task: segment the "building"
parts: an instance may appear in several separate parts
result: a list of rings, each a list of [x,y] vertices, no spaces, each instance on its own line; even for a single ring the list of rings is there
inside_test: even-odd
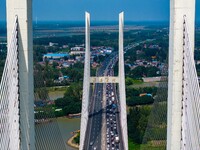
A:
[[[71,51],[84,51],[84,49],[85,48],[81,47],[75,46],[77,47],[73,47],[72,46]]]
[[[57,46],[58,44],[59,43],[55,43],[49,42],[49,46],[52,47],[53,46]]]
[[[65,62],[61,65],[65,68],[66,68],[70,67],[71,63]]]
[[[84,55],[85,53],[85,51],[72,51],[71,50],[70,55]]]
[[[43,57],[43,61],[45,61],[45,59],[61,59],[65,57],[69,57],[69,54],[67,53],[46,53],[48,54],[44,54]]]

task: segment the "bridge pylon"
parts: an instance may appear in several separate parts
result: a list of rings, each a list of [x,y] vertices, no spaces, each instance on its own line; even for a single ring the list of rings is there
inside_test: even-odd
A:
[[[184,65],[183,61],[184,39],[184,16],[188,17],[187,18],[188,23],[188,27],[191,50],[194,51],[194,35],[195,29],[194,31],[195,7],[195,0],[170,0],[170,25],[169,48],[169,61],[168,94],[168,104],[167,135],[167,150],[179,150],[183,148],[181,148],[182,138],[182,127],[183,129],[182,122],[182,118],[183,112],[182,113],[183,102],[182,104],[183,96],[183,65]]]
[[[18,35],[17,39],[18,53],[18,63],[19,71],[18,69],[19,75],[18,83],[19,89],[19,120],[18,124],[19,128],[19,135],[18,140],[20,149],[27,150],[33,150],[35,149],[35,145],[34,118],[34,101],[33,86],[34,88],[33,79],[33,49],[32,26],[32,0],[6,0],[7,18],[7,40],[8,46],[6,47],[11,47],[12,43],[8,43],[11,41],[12,35],[12,31],[14,27],[14,21],[17,16],[17,27]],[[12,141],[10,141],[10,144],[12,144]],[[8,53],[10,53],[9,50]]]
[[[85,138],[87,133],[86,133],[88,122],[89,109],[90,89],[90,84],[93,83],[118,83],[119,85],[119,95],[120,109],[119,107],[120,113],[120,128],[122,135],[122,139],[124,147],[124,150],[128,150],[128,142],[127,125],[127,121],[126,102],[125,83],[124,62],[124,55],[123,38],[124,18],[124,12],[119,13],[119,74],[117,77],[113,76],[107,76],[91,77],[90,74],[90,15],[87,11],[85,14],[85,47],[86,45],[85,52],[85,59],[84,70],[83,91],[82,106],[81,119],[80,140],[80,145],[79,150],[84,150]]]

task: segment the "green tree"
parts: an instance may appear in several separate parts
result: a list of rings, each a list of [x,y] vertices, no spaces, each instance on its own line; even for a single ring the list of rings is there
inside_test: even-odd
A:
[[[147,72],[147,77],[152,77],[159,76],[160,75],[160,71],[157,67],[153,66],[146,68]]]
[[[130,76],[133,78],[140,78],[144,76],[145,74],[146,76],[146,68],[143,66],[137,66],[137,67],[130,71]]]
[[[133,84],[133,80],[129,77],[128,76],[125,80],[126,85],[128,86]]]

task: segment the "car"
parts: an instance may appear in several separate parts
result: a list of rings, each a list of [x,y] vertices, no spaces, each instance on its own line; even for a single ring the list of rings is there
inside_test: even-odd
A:
[[[92,140],[90,143],[90,146],[92,146],[94,142]]]

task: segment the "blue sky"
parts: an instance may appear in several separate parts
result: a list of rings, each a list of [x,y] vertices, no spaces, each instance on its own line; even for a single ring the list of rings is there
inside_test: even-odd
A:
[[[125,19],[128,21],[169,21],[169,0],[33,0],[33,19],[34,21],[37,15],[38,20],[61,20],[70,21],[77,20],[75,21],[84,20],[84,12],[87,11],[91,13],[91,19],[95,21],[98,20],[118,20],[118,13],[124,10],[125,14]],[[0,5],[0,20],[5,20],[5,0],[1,0]],[[197,5],[196,14],[196,19],[200,22],[200,0],[196,0]]]

